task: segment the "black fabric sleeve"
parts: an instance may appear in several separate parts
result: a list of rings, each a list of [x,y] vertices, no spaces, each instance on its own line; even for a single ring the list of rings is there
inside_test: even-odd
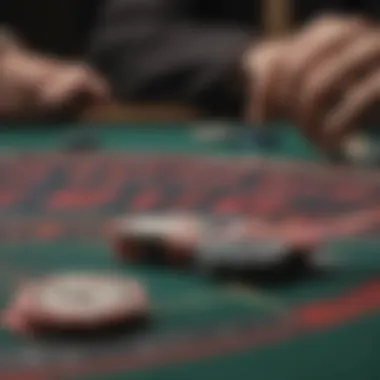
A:
[[[243,52],[250,42],[251,36],[249,32],[244,31],[236,25],[219,25],[199,22],[183,17],[176,7],[169,0],[114,0],[109,2],[96,31],[93,35],[88,55],[90,60],[107,76],[118,97],[124,100],[151,101],[175,101],[197,106],[211,113],[236,114],[242,102],[239,94],[233,86],[233,80],[239,69]]]

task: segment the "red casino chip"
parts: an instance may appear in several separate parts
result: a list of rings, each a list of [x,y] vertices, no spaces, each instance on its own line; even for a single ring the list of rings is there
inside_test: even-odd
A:
[[[46,278],[28,285],[21,288],[8,312],[4,314],[3,322],[11,330],[17,332],[26,332],[43,330],[76,331],[93,331],[104,328],[124,325],[129,321],[134,321],[145,318],[148,313],[148,301],[145,291],[137,281],[121,277],[93,274],[70,273]]]
[[[139,261],[144,261],[159,264],[185,264],[192,260],[193,254],[200,235],[208,226],[208,221],[204,218],[191,215],[163,214],[165,215],[141,215],[125,217],[114,222],[111,231],[111,243],[113,248],[119,257]]]

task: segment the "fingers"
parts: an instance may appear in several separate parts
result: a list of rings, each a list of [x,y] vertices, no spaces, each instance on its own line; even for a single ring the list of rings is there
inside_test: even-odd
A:
[[[39,66],[33,58],[26,56],[22,52],[16,51],[11,51],[1,57],[0,62],[0,115],[3,117],[12,117],[17,114],[18,115],[23,116],[31,111],[34,106],[34,83],[38,83],[41,76]]]
[[[256,56],[256,66],[251,66],[251,70],[256,72],[254,88],[251,94],[250,103],[254,111],[255,121],[264,121],[279,115],[296,122],[303,133],[323,148],[335,149],[343,138],[361,123],[364,117],[370,114],[374,107],[379,106],[380,90],[380,30],[360,19],[330,16],[319,19],[295,35],[278,44],[268,43],[266,47],[261,46],[257,51],[257,55],[264,51],[262,61]]]
[[[285,74],[280,85],[280,89],[281,95],[286,98],[293,93],[295,84],[296,86],[306,73],[315,67],[327,57],[335,54],[347,44],[351,40],[365,31],[367,26],[363,20],[354,18],[346,19],[339,17],[328,16],[320,19],[313,23],[296,37],[289,49],[283,63]]]
[[[268,96],[273,93],[274,88],[276,81],[280,76],[281,68],[281,62],[280,57],[284,49],[286,48],[287,41],[271,41],[271,42],[255,47],[253,51],[246,59],[246,70],[249,74],[249,78],[250,82],[248,92],[248,102],[246,114],[247,121],[261,124],[265,122],[269,116],[273,116],[274,111],[272,106],[271,114],[269,114],[268,104],[269,102]]]
[[[297,112],[297,101],[296,97],[305,78],[309,73],[314,71],[320,64],[339,54],[352,40],[364,33],[367,27],[364,21],[355,18],[349,19],[345,19],[333,16],[320,19],[314,23],[296,38],[288,52],[283,63],[283,76],[282,80],[278,85],[278,90],[281,104],[290,104],[288,111],[289,116],[294,116]]]
[[[82,91],[89,96],[91,101],[96,102],[104,102],[110,100],[111,96],[111,91],[110,87],[104,78],[88,66],[86,65],[82,65],[83,78],[85,78],[82,83]]]
[[[377,74],[372,74],[360,84],[350,90],[339,105],[326,117],[322,125],[323,143],[328,148],[336,148],[345,136],[357,128],[361,121],[367,113],[380,105],[380,70],[375,73]]]
[[[265,121],[269,118],[285,112],[286,116],[292,116],[296,111],[295,95],[304,77],[328,57],[335,55],[353,39],[365,31],[368,26],[362,19],[354,18],[346,18],[334,16],[327,16],[317,20],[286,41],[271,42],[258,47],[254,55],[256,64],[250,67],[254,81],[254,90],[251,94],[250,104],[254,110],[255,121]]]
[[[0,56],[0,115],[4,117],[41,117],[51,115],[62,110],[70,109],[83,103],[90,104],[109,101],[110,91],[104,79],[89,67],[81,63],[69,63],[49,57],[45,57],[25,49],[12,49],[4,52]]]
[[[51,113],[64,108],[70,107],[72,102],[78,102],[78,99],[86,103],[96,103],[108,100],[110,92],[108,87],[105,81],[93,71],[85,65],[61,65],[54,70],[45,82],[38,95],[40,107],[45,110]]]
[[[380,39],[378,31],[371,31],[371,32],[357,38],[341,53],[327,60],[308,75],[301,87],[297,96],[297,106],[295,117],[297,121],[305,130],[310,131],[317,130],[325,113],[330,111],[340,94],[344,93],[352,85],[363,79],[372,69],[377,69],[378,62],[380,62]]]

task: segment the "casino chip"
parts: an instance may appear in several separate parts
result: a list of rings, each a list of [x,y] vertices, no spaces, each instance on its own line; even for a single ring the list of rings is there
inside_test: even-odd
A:
[[[304,251],[282,241],[273,239],[248,238],[250,239],[233,239],[229,241],[225,239],[213,240],[204,240],[196,252],[195,259],[195,265],[201,273],[212,275],[247,277],[263,275],[267,279],[272,278],[268,274],[281,275],[293,275],[301,269],[305,269],[307,257]]]
[[[223,122],[211,122],[213,123],[207,122],[209,123],[199,124],[199,123],[192,128],[192,134],[195,139],[196,140],[202,143],[221,143],[229,141],[234,132],[235,128],[227,123]]]
[[[118,220],[114,225],[111,237],[112,244],[119,257],[128,259],[132,261],[145,262],[154,264],[185,265],[205,274],[226,273],[244,273],[277,271],[299,267],[307,258],[308,248],[300,247],[302,245],[277,239],[266,234],[265,225],[257,221],[243,218],[221,218],[206,216],[166,214],[162,215],[149,215],[131,216]]]
[[[69,273],[66,274],[48,277],[22,287],[18,293],[12,306],[6,314],[5,323],[12,330],[35,332],[47,331],[90,332],[121,326],[144,319],[148,313],[148,302],[146,294],[140,284],[135,280],[109,275]]]
[[[361,166],[376,166],[380,164],[380,148],[378,142],[374,141],[375,140],[368,135],[364,134],[358,134],[351,136],[344,141],[342,149],[345,161],[354,165]]]
[[[192,258],[199,236],[205,229],[209,228],[209,221],[205,218],[199,217],[194,215],[174,214],[162,214],[150,215],[144,214],[142,215],[133,215],[122,218],[114,222],[111,231],[111,243],[113,248],[121,258],[158,264],[187,264]]]

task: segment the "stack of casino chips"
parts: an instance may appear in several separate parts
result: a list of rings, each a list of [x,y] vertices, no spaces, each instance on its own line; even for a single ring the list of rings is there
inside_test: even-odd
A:
[[[18,289],[11,304],[2,316],[2,323],[4,327],[17,334],[40,336],[59,336],[92,337],[115,332],[119,332],[121,328],[131,327],[135,328],[147,319],[148,313],[148,299],[144,289],[137,280],[109,274],[87,273],[66,273],[53,275],[26,283]]]
[[[158,264],[165,264],[186,265],[192,262],[200,239],[205,234],[215,234],[216,223],[212,218],[205,216],[200,217],[190,214],[141,214],[126,216],[115,221],[112,225],[110,233],[111,245],[119,258],[128,260]]]
[[[299,245],[294,242],[286,241],[268,233],[264,223],[260,223],[255,220],[243,218],[220,218],[202,215],[154,214],[130,215],[115,221],[112,228],[111,239],[112,246],[118,257],[124,260],[155,264],[159,264],[188,266],[203,273],[211,273],[229,272],[244,273],[281,271],[305,265],[307,260],[309,247]]]

